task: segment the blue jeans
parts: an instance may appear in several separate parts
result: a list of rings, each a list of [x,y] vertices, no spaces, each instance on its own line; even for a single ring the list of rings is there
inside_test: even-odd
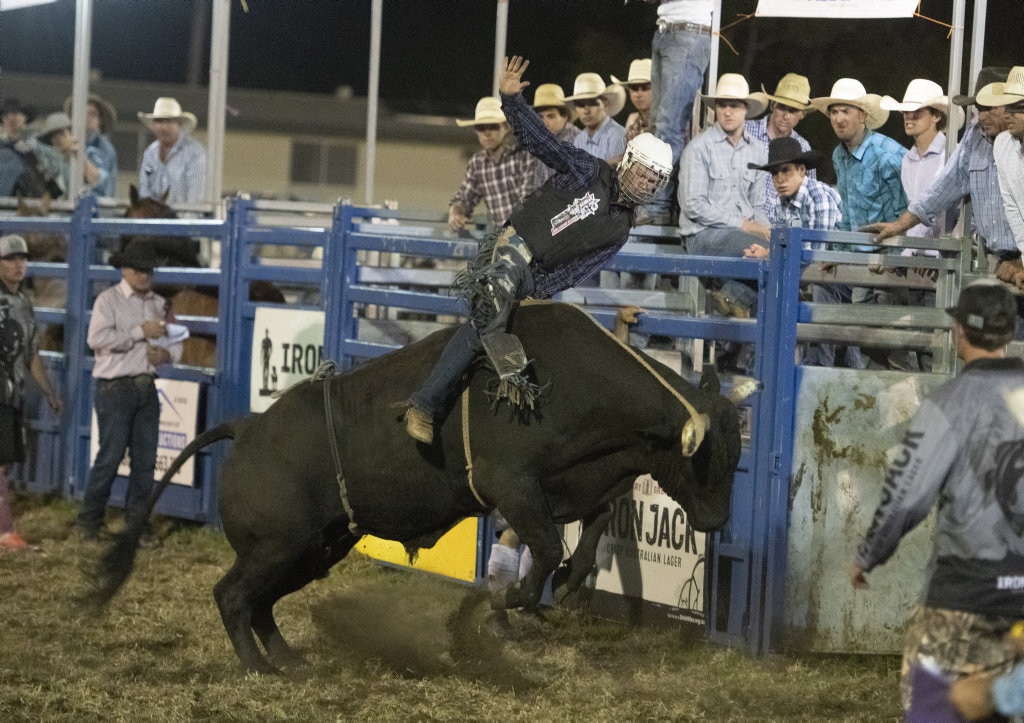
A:
[[[765,239],[737,228],[707,228],[692,235],[684,237],[684,244],[687,253],[694,255],[743,258],[745,249],[755,243],[766,245]],[[752,311],[756,310],[757,290],[750,285],[754,282],[731,279],[723,280],[721,289],[729,298]]]
[[[79,527],[86,532],[98,532],[103,523],[105,510],[118,467],[127,449],[130,456],[130,472],[125,509],[126,522],[130,523],[148,513],[148,497],[153,485],[158,440],[160,407],[157,392],[152,378],[149,374],[108,380],[97,380],[95,402],[99,435],[99,449],[90,474],[77,521]]]
[[[868,297],[864,287],[853,287],[843,284],[813,284],[812,289],[812,302],[826,304],[850,303],[868,303]],[[832,367],[836,365],[837,345],[832,343],[816,343],[807,345],[802,356],[802,365],[809,366]],[[840,360],[839,366],[854,369],[865,369],[867,365],[864,360],[859,346],[846,346],[844,358]]]
[[[669,144],[672,150],[674,171],[669,183],[646,207],[651,213],[667,213],[670,209],[676,186],[678,164],[686,139],[696,96],[701,89],[710,58],[711,38],[709,34],[680,30],[661,32],[655,30],[652,42],[652,62],[651,79],[655,105],[652,111],[653,132],[659,138]]]

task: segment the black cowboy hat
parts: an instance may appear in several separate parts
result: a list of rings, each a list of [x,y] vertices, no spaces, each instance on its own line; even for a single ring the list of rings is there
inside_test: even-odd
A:
[[[29,106],[22,105],[20,101],[16,98],[5,98],[0,105],[0,118],[10,113],[21,112],[26,118],[26,123],[30,123],[36,118],[36,110]]]
[[[114,253],[110,258],[110,264],[116,268],[128,267],[139,271],[152,272],[156,265],[156,258],[152,243],[146,241],[136,240],[129,243],[125,249]]]
[[[1011,69],[1007,67],[983,67],[978,74],[974,87],[976,93],[984,87],[992,83],[1001,82],[1005,82]],[[965,95],[960,94],[952,96],[952,103],[961,106],[970,106],[975,104],[976,99],[976,95]]]
[[[769,144],[768,162],[763,165],[748,163],[748,168],[765,171],[769,171],[786,163],[799,163],[810,169],[815,169],[824,158],[822,154],[815,150],[804,152],[796,139],[788,136],[771,140]]]

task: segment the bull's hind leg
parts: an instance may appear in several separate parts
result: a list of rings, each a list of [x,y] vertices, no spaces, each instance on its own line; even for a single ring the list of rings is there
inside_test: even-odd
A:
[[[226,629],[236,653],[247,671],[259,673],[279,672],[277,667],[266,659],[259,649],[254,632],[258,635],[274,663],[287,667],[301,662],[301,658],[291,650],[280,631],[273,616],[273,607],[280,598],[303,587],[314,579],[325,576],[330,567],[346,555],[358,538],[348,535],[317,546],[293,546],[283,549],[280,543],[259,545],[236,559],[235,564],[214,588],[214,594]]]

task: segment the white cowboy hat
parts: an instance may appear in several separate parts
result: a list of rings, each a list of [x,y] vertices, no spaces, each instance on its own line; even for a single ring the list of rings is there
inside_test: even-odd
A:
[[[861,82],[851,78],[841,78],[834,83],[829,96],[811,99],[812,107],[828,116],[828,108],[832,105],[849,105],[864,111],[867,115],[866,126],[873,130],[882,126],[888,118],[889,112],[880,108],[881,97],[876,94],[868,94]]]
[[[952,120],[947,124],[955,130],[962,128],[965,118],[964,110],[959,106],[953,105],[954,113],[949,115],[949,98],[943,94],[943,89],[935,82],[925,79],[913,79],[907,87],[902,103],[887,95],[883,96],[880,102],[880,108],[889,111],[915,111],[925,107],[931,108],[947,116]]]
[[[767,106],[768,101],[805,111],[812,107],[809,99],[810,87],[808,79],[804,76],[793,73],[788,73],[780,79],[773,94],[768,93],[762,83],[760,92],[755,92],[751,94]]]
[[[992,107],[1010,105],[1024,101],[1024,66],[1014,66],[1010,71],[1004,83],[992,83],[979,90],[976,97],[976,102],[981,105]]]
[[[465,120],[457,119],[456,124],[461,127],[496,124],[502,124],[507,122],[506,117],[501,109],[501,102],[499,98],[491,96],[480,98],[475,109],[475,117],[470,120]]]
[[[710,107],[714,107],[715,101],[722,100],[738,100],[744,102],[747,107],[747,117],[752,118],[761,114],[766,109],[766,102],[756,95],[750,94],[748,83],[742,75],[733,73],[725,73],[719,78],[714,95],[708,94],[701,94],[701,100]]]
[[[155,101],[153,113],[138,112],[137,116],[141,123],[152,131],[154,119],[180,119],[182,123],[182,129],[189,133],[197,126],[197,118],[192,112],[183,112],[179,103],[176,99],[168,97],[160,97]]]
[[[570,122],[575,118],[575,113],[572,104],[566,102],[564,91],[559,85],[551,83],[546,83],[538,86],[535,91],[534,96],[534,101],[532,106],[534,109],[553,108],[561,108],[565,110]]]
[[[607,103],[607,112],[609,116],[615,116],[625,107],[626,95],[625,89],[621,85],[615,84],[608,87],[598,73],[582,73],[577,76],[574,84],[573,95],[565,98],[566,101],[589,100],[604,97]]]
[[[610,76],[612,83],[618,85],[627,85],[651,83],[651,76],[652,62],[650,58],[635,59],[630,63],[628,75],[626,80],[619,80],[613,75]]]

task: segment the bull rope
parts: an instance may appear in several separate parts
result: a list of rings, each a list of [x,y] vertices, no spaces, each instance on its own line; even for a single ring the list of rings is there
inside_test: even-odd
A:
[[[343,508],[349,520],[348,528],[351,533],[358,535],[363,535],[355,521],[354,512],[349,501],[346,482],[343,474],[330,397],[329,379],[339,372],[337,364],[331,360],[323,361],[308,381],[312,382],[319,381],[323,382],[323,392],[326,427],[336,472],[336,479]]]
[[[462,430],[465,458],[466,456],[466,469],[469,488],[475,498],[484,509],[491,510],[495,507],[487,503],[478,492],[475,486],[473,476],[473,467],[470,443],[469,418],[469,388],[468,386],[463,390],[462,397]]]
[[[681,433],[681,442],[684,456],[692,456],[701,445],[710,420],[707,415],[699,413],[693,405],[661,376],[657,371],[632,348],[617,338],[614,334],[576,304],[565,304],[578,311],[585,318],[589,320],[631,356],[685,407],[691,418],[684,424]],[[530,304],[553,303],[545,300],[524,300],[521,304]]]

